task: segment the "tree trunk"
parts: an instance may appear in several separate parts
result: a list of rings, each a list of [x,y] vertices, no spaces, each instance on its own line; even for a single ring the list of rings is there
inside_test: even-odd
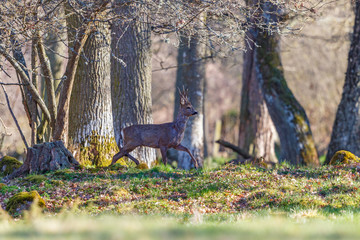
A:
[[[23,165],[7,177],[10,179],[28,174],[40,173],[44,173],[48,171],[53,171],[66,168],[74,167],[78,167],[80,165],[71,154],[65,147],[62,141],[58,141],[54,142],[48,142],[40,144],[35,145],[27,149],[27,155]]]
[[[256,57],[258,49],[255,45],[255,29],[253,29],[248,31],[247,36],[249,40],[246,46],[246,51],[244,55],[241,100],[240,118],[239,137],[239,147],[255,158],[258,157],[262,157],[270,162],[276,163],[277,159],[275,155],[275,149],[274,147],[275,143],[276,131],[268,110],[259,81],[259,75],[256,71]]]
[[[79,61],[75,76],[70,105],[69,114],[69,143],[73,151],[76,152],[75,156],[81,164],[86,165],[106,166],[111,163],[111,159],[117,149],[114,136],[111,100],[110,59],[110,34],[109,25],[105,22],[96,22],[96,28],[90,34],[84,46],[82,55]],[[79,19],[73,19],[73,27],[79,26]],[[69,34],[70,43],[73,39],[72,34]]]
[[[47,47],[46,49],[46,53],[49,59],[53,76],[55,90],[56,90],[60,82],[66,62],[64,57],[66,56],[67,47],[65,43],[67,39],[66,27],[65,14],[65,10],[63,5],[60,5],[56,11],[56,15],[59,19],[57,23],[61,25],[61,30],[56,32],[52,31],[48,32],[45,36],[44,43]]]
[[[273,26],[266,26],[269,28],[264,30],[257,29],[256,38],[256,43],[259,47],[256,52],[255,66],[257,75],[271,118],[274,123],[280,139],[281,151],[281,160],[285,160],[294,165],[302,165],[319,166],[319,161],[308,119],[304,110],[300,104],[296,99],[288,87],[284,76],[283,69],[280,57],[280,50],[279,43],[280,37],[278,33],[269,31]],[[263,16],[269,24],[280,22],[281,10],[278,6],[275,6],[269,2],[262,3]]]
[[[115,6],[115,12],[126,19],[127,16],[129,20],[118,20],[113,23],[112,28],[112,37],[111,46],[114,57],[111,61],[112,101],[115,137],[117,144],[121,147],[121,129],[134,124],[147,124],[152,123],[151,102],[151,33],[150,27],[145,16],[138,12],[138,5],[124,4],[126,1],[118,0],[114,2],[118,7]],[[149,167],[156,157],[154,149],[143,147],[138,147],[131,154],[140,161],[145,162]],[[136,18],[131,16],[138,14]]]
[[[204,116],[203,112],[204,98],[205,74],[205,63],[203,59],[206,53],[206,46],[200,42],[200,40],[195,36],[188,37],[190,36],[183,35],[180,39],[180,44],[178,52],[178,64],[179,66],[177,72],[176,86],[182,89],[183,87],[189,91],[188,94],[189,99],[198,114],[189,118],[185,131],[182,145],[188,148],[197,160],[200,167],[203,166],[204,148]],[[194,166],[192,166],[190,155],[185,152],[178,152],[178,167],[187,170]],[[179,105],[176,101],[175,107]],[[178,91],[176,95],[179,95]],[[175,98],[179,100],[179,97]]]
[[[59,98],[57,112],[57,117],[54,130],[53,128],[53,140],[60,140],[64,141],[65,147],[67,144],[68,136],[69,108],[70,102],[70,98],[72,90],[77,66],[80,58],[81,52],[92,29],[92,25],[97,23],[99,21],[86,21],[78,28],[75,36],[73,36],[74,41],[72,46],[69,50],[69,56],[64,75],[63,76],[63,83],[59,94]],[[111,1],[106,0],[104,1],[95,1],[91,13],[87,14],[88,19],[95,19],[99,16],[96,15],[102,14],[107,5]],[[67,24],[71,24],[72,19],[70,15],[67,19]],[[67,10],[66,8],[67,13],[74,14],[70,6]],[[68,25],[68,29],[72,26]],[[69,36],[69,30],[68,33]]]
[[[351,152],[358,156],[360,155],[360,2],[356,1],[355,21],[351,45],[348,57],[348,64],[342,96],[337,112],[334,124],[330,143],[328,149],[325,164],[329,164],[332,157],[338,150],[346,150]]]

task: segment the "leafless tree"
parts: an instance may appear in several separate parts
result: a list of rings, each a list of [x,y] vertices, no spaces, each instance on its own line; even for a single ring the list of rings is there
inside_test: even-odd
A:
[[[72,0],[47,0],[43,1],[33,0],[18,1],[14,0],[3,1],[0,7],[0,56],[12,65],[19,77],[24,99],[24,104],[32,131],[32,144],[36,143],[35,139],[44,134],[46,126],[50,126],[51,130],[46,141],[53,140],[62,140],[66,146],[68,139],[67,133],[69,116],[70,96],[72,92],[76,71],[80,58],[85,57],[81,53],[88,38],[100,22],[112,23],[119,20],[125,23],[133,22],[145,24],[156,34],[160,34],[166,42],[170,35],[182,33],[190,37],[196,35],[198,40],[209,48],[212,56],[222,56],[240,50],[244,50],[247,43],[252,40],[246,37],[246,31],[251,28],[253,23],[248,21],[249,17],[257,18],[256,24],[261,28],[266,28],[269,33],[276,33],[293,32],[299,29],[300,24],[285,27],[282,21],[269,24],[263,24],[266,20],[261,13],[267,10],[258,6],[257,11],[246,5],[244,1],[226,0],[163,1],[159,0],[129,1],[121,1],[121,8],[135,7],[137,10],[127,14],[115,11],[109,1],[89,0],[84,1]],[[67,41],[63,42],[69,47],[69,56],[62,56],[67,63],[58,88],[54,76],[52,64],[46,51],[51,49],[45,43],[46,36],[49,32],[60,35],[69,30],[64,25],[64,19],[70,15],[77,15],[81,22],[74,35],[73,44],[69,45]],[[291,19],[296,15],[306,16],[310,15],[328,1],[323,0],[313,1],[300,1],[290,0],[288,1],[273,1],[274,5],[279,5],[285,10],[278,13],[283,18]],[[46,100],[41,92],[37,77],[39,72],[43,78],[46,91]],[[32,56],[30,65],[26,63],[23,56],[23,50],[30,47]],[[68,4],[70,10],[64,15],[59,14],[59,10],[64,4]],[[112,55],[116,61],[126,65],[126,59]],[[202,19],[202,14],[206,14],[206,23]],[[62,37],[59,41],[65,41]]]

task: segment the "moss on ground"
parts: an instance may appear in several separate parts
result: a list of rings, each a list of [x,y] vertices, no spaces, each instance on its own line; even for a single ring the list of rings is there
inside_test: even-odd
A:
[[[38,207],[43,208],[45,207],[45,202],[41,197],[37,191],[32,191],[30,192],[21,192],[16,194],[9,199],[7,204],[6,205],[6,211],[13,215],[17,215],[22,213],[24,210],[28,210],[35,201]]]
[[[149,169],[148,165],[144,163],[140,163],[140,164],[136,166],[136,168],[142,170]]]
[[[30,175],[26,177],[21,181],[25,182],[36,183],[40,183],[45,181],[48,179],[44,176],[42,175]]]
[[[330,165],[334,165],[347,164],[355,163],[360,162],[360,161],[359,157],[356,156],[352,153],[348,151],[344,150],[339,150],[341,151],[337,151],[331,159],[330,161]]]
[[[15,170],[19,168],[22,164],[22,163],[15,158],[13,157],[8,156],[4,156],[0,161],[0,171],[4,173],[4,175],[8,175],[12,173]]]

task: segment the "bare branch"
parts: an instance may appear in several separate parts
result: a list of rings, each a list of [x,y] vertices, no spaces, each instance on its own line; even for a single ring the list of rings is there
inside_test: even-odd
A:
[[[47,89],[48,102],[49,106],[48,106],[50,113],[51,118],[50,125],[53,129],[55,126],[56,114],[56,99],[55,94],[54,83],[53,74],[51,69],[50,62],[44,48],[43,42],[39,32],[36,33],[37,42],[37,46],[38,54],[41,65],[42,71],[44,75],[46,89]]]
[[[40,107],[44,113],[46,118],[49,120],[51,119],[49,111],[46,106],[44,102],[38,92],[36,88],[31,82],[27,75],[23,70],[23,69],[17,61],[12,56],[7,53],[3,47],[4,46],[0,46],[0,54],[4,56],[7,61],[11,64],[21,77],[22,80],[25,81],[24,84],[28,84],[29,88],[30,91],[34,99]]]
[[[25,137],[15,116],[13,111],[12,110],[9,100],[8,95],[4,86],[2,84],[1,86],[5,95],[6,100],[8,108],[10,112],[17,127],[23,141],[25,146],[26,146],[26,149],[28,149],[28,145]]]
[[[207,56],[193,61],[191,62],[185,63],[180,65],[176,65],[167,67],[163,67],[161,63],[160,62],[161,68],[155,69],[151,72],[163,71],[161,70],[167,70],[171,69],[176,68],[187,66],[195,63],[209,59],[211,59],[215,57],[213,56]]]
[[[0,82],[0,85],[9,86],[26,86],[30,85],[28,84],[24,83],[26,84],[22,83],[8,83]]]

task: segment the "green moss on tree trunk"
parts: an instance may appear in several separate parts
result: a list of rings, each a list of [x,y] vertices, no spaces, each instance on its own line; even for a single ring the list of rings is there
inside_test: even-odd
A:
[[[118,151],[118,147],[115,141],[115,137],[108,137],[100,136],[94,132],[91,136],[86,137],[86,140],[78,144],[73,144],[70,149],[74,152],[76,152],[75,157],[81,165],[88,166],[92,166],[101,167],[108,166],[111,162],[112,158]],[[125,164],[125,162],[121,161]]]
[[[257,70],[264,95],[271,117],[274,123],[280,138],[281,150],[281,158],[295,165],[310,165],[315,166],[319,165],[318,157],[310,126],[309,121],[304,110],[291,91],[288,87],[285,79],[279,51],[279,35],[276,33],[269,34],[258,30],[256,40],[258,45],[260,46],[257,52]]]

